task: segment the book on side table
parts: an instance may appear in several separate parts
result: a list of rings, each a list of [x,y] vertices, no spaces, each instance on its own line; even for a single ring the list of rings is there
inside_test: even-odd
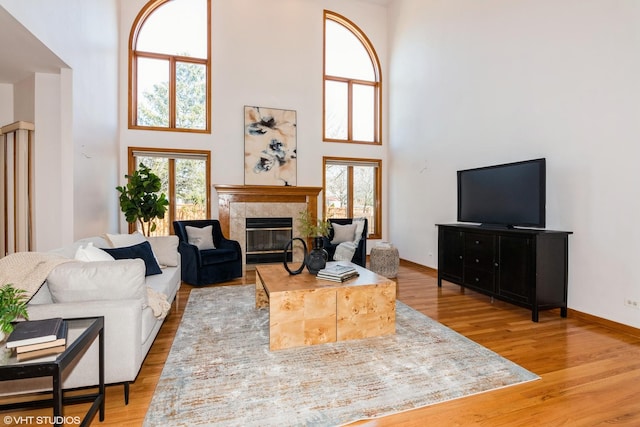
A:
[[[66,345],[66,341],[68,328],[67,322],[63,321],[59,329],[55,340],[39,343],[29,345],[25,345],[16,347],[16,350],[18,354],[31,352],[43,350],[47,350],[53,348],[63,347],[63,350]]]
[[[50,342],[59,339],[58,334],[63,326],[63,322],[62,318],[52,318],[39,320],[18,322],[15,325],[14,330],[7,339],[6,348],[12,348]]]

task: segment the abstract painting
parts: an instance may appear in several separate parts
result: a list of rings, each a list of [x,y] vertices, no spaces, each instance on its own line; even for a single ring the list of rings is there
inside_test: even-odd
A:
[[[245,106],[245,185],[264,185],[297,186],[297,136],[296,111],[252,106]]]

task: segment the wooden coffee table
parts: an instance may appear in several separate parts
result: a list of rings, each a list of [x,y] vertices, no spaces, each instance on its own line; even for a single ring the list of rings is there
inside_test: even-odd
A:
[[[319,279],[306,271],[298,275],[290,275],[282,265],[261,265],[256,267],[256,308],[269,308],[269,322],[270,350],[274,350],[393,334],[395,333],[395,314],[396,282],[357,265],[340,261],[341,262],[328,262],[328,266],[338,263],[352,265],[359,271],[359,277],[340,283]]]

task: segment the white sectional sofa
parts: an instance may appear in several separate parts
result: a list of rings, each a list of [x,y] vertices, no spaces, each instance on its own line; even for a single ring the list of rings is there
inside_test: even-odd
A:
[[[128,401],[129,383],[135,380],[143,362],[164,320],[162,310],[166,311],[175,297],[180,285],[180,257],[177,251],[178,241],[176,236],[148,238],[156,260],[161,267],[161,274],[145,276],[146,266],[142,259],[123,259],[87,262],[74,259],[79,249],[91,246],[98,248],[108,248],[112,246],[104,237],[94,237],[81,240],[52,252],[73,260],[56,266],[49,274],[46,281],[29,302],[28,309],[30,319],[34,320],[53,317],[71,318],[104,316],[105,384],[123,383],[125,387],[125,400]],[[63,384],[65,389],[98,385],[98,348],[97,340],[66,377]],[[0,394],[32,391],[50,388],[41,379],[0,382]],[[166,295],[166,299],[159,298],[159,294]]]

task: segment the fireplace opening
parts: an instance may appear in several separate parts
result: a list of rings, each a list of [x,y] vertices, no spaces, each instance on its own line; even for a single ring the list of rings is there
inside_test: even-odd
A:
[[[286,244],[292,239],[293,227],[293,218],[246,218],[246,264],[257,264],[281,262],[285,259],[283,251]],[[290,249],[287,253],[287,262],[292,261],[292,252]]]

